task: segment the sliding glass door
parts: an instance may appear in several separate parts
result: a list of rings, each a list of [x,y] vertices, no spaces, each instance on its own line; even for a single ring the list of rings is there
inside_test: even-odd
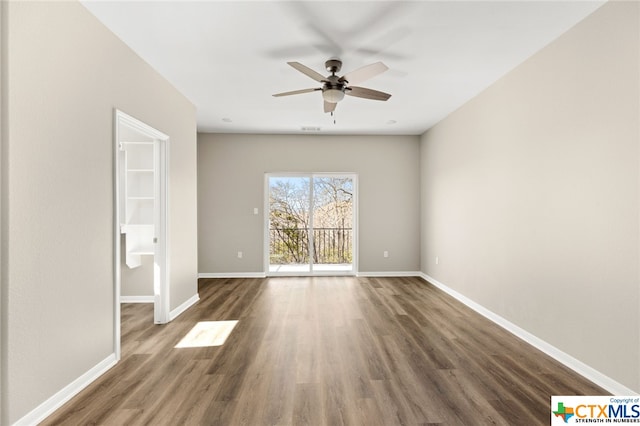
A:
[[[266,264],[269,275],[351,274],[355,272],[354,262],[355,244],[355,210],[356,180],[354,174],[322,174],[302,175],[268,174],[266,178],[266,187],[268,203],[268,219],[266,223],[266,239],[268,246]]]

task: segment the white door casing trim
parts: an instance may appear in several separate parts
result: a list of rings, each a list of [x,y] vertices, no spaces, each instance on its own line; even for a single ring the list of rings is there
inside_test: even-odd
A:
[[[113,255],[114,271],[114,351],[117,361],[121,355],[121,312],[120,308],[121,298],[121,225],[120,185],[121,165],[119,159],[119,154],[121,142],[120,126],[125,126],[154,140],[154,161],[158,166],[159,181],[154,184],[159,206],[159,217],[154,218],[159,222],[155,234],[158,242],[154,246],[154,322],[159,323],[169,322],[170,315],[169,284],[168,225],[169,221],[168,212],[168,191],[169,167],[168,148],[169,136],[153,128],[118,109],[114,109],[113,132],[114,137],[113,149],[114,199],[114,251]]]

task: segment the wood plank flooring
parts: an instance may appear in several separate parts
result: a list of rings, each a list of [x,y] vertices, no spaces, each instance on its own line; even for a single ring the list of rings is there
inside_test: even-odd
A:
[[[199,285],[201,301],[169,325],[153,325],[152,305],[122,305],[122,361],[46,420],[43,425],[355,425],[549,425],[551,395],[604,395],[608,393],[515,337],[419,278],[298,277],[259,279],[201,279]],[[196,348],[173,348],[197,322],[240,320],[223,346]]]

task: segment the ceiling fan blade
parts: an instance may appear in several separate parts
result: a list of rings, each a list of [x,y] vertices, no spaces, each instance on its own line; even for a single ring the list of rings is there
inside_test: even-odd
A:
[[[321,82],[325,79],[325,76],[298,62],[287,62],[287,64],[304,74],[308,76],[316,81]]]
[[[321,90],[320,88],[312,88],[308,89],[304,89],[293,91],[286,92],[275,94],[271,96],[277,97],[293,95],[311,92]]]
[[[294,1],[281,2],[289,9],[292,22],[299,22],[302,29],[304,28],[313,41],[310,45],[327,57],[340,57],[343,53],[342,44],[343,34],[339,33],[337,28],[329,23],[335,12],[333,8],[326,7],[322,2]]]
[[[355,49],[355,51],[367,57],[385,58],[395,60],[405,60],[407,55],[392,51],[394,46],[413,33],[408,27],[398,27],[390,30],[367,43],[362,45],[362,47]],[[293,58],[297,56],[289,56]]]
[[[368,99],[375,100],[384,101],[388,100],[391,96],[390,94],[375,90],[366,88],[350,86],[345,92],[346,95]]]
[[[338,103],[333,103],[325,101],[324,102],[324,112],[327,113],[335,111],[337,104]]]
[[[296,58],[307,57],[315,53],[311,50],[310,51],[308,44],[303,45],[294,45],[276,48],[268,50],[265,52],[268,57],[274,59],[282,60],[294,57]]]
[[[381,62],[378,62],[362,67],[356,70],[346,74],[339,79],[342,81],[347,81],[351,84],[357,84],[371,78],[384,72],[388,70],[387,66]]]

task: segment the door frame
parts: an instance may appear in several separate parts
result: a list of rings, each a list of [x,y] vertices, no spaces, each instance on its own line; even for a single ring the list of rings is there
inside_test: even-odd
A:
[[[302,172],[267,172],[264,177],[264,203],[263,207],[264,217],[263,253],[264,271],[265,276],[356,276],[358,273],[358,243],[359,239],[358,232],[359,225],[358,214],[358,174],[354,172],[312,172],[308,173]],[[269,179],[272,177],[293,177],[310,178],[310,189],[312,201],[313,201],[313,177],[347,177],[351,178],[353,182],[352,215],[352,269],[349,271],[314,271],[311,266],[309,271],[301,272],[278,272],[274,273],[269,271],[270,261],[270,235],[269,228],[270,222]],[[313,212],[310,212],[311,224],[313,224]],[[312,262],[312,253],[310,253],[310,266]],[[312,237],[310,234],[310,245],[312,246]]]
[[[168,202],[169,198],[168,186],[169,170],[169,136],[126,113],[114,108],[113,131],[113,150],[114,224],[113,228],[114,246],[114,351],[118,361],[121,355],[121,249],[121,197],[120,178],[121,174],[120,151],[121,140],[120,129],[124,126],[153,140],[154,148],[154,165],[157,171],[154,175],[154,196],[157,200],[154,204],[155,239],[154,252],[154,322],[158,324],[168,323],[170,319],[169,278],[169,254],[168,250],[169,222]]]

